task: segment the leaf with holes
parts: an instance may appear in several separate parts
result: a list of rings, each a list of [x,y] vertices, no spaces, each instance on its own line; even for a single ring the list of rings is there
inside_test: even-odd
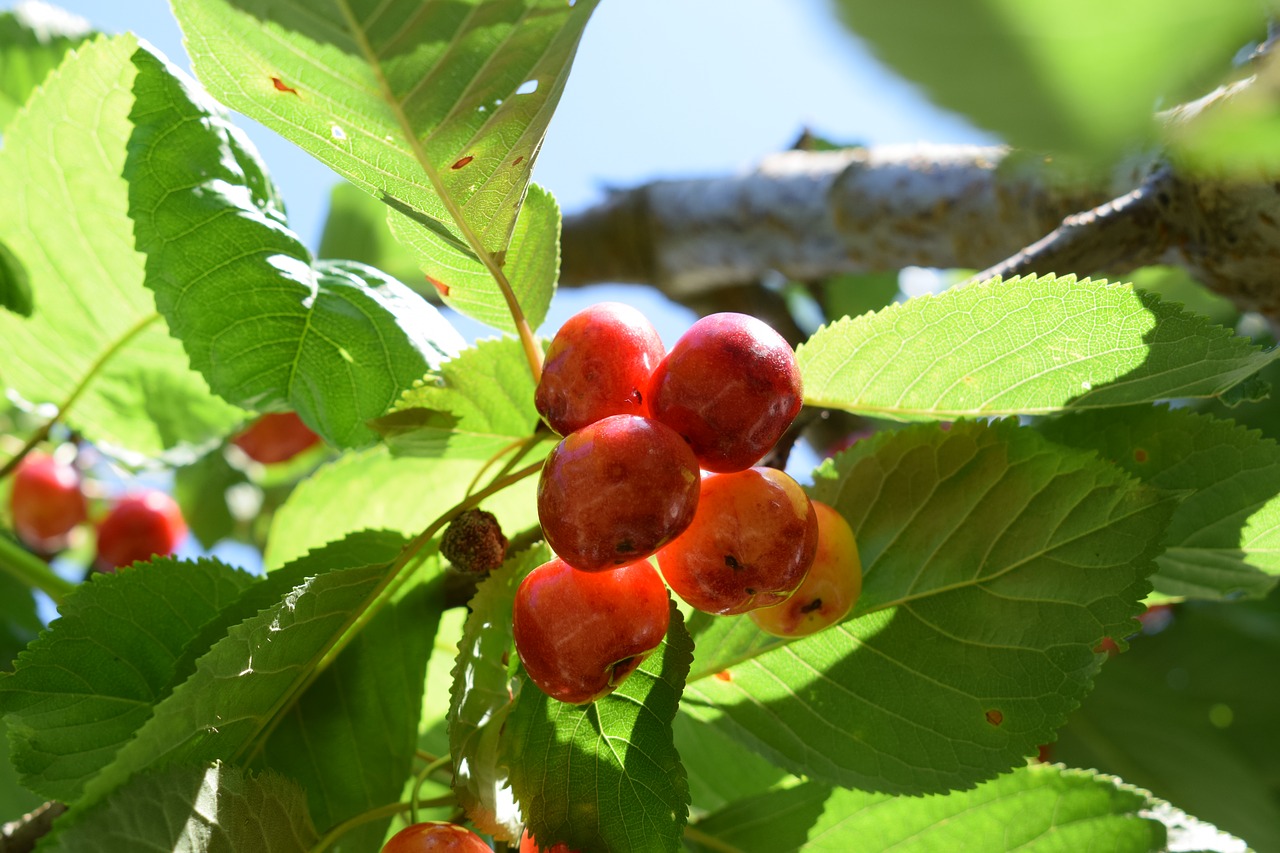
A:
[[[167,61],[144,49],[133,57],[139,71],[126,176],[130,179],[130,206],[139,247],[147,253],[147,285],[155,292],[157,305],[214,391],[233,403],[260,410],[292,408],[318,433],[338,447],[368,444],[376,438],[364,422],[385,412],[403,389],[463,346],[460,337],[436,310],[403,285],[372,268],[346,261],[314,262],[297,236],[287,229],[275,189],[247,139],[228,122],[223,111]]]
[[[1164,538],[1165,551],[1156,559],[1160,570],[1151,578],[1158,596],[1225,599],[1266,597],[1276,585],[1280,570],[1280,449],[1275,441],[1228,421],[1186,410],[1142,407],[1110,414],[1081,413],[1044,424],[1043,432],[1058,443],[1094,450],[1136,477],[1160,489],[1185,492]]]
[[[125,161],[136,72],[129,59],[138,45],[131,35],[88,42],[58,68],[6,128],[0,160],[0,234],[30,286],[34,310],[29,319],[0,311],[0,382],[27,401],[63,406],[62,419],[90,439],[140,454],[153,455],[182,444],[198,444],[223,435],[244,419],[244,414],[211,394],[203,378],[189,367],[181,345],[171,338],[144,283],[143,256],[134,250],[126,184],[120,176]]]
[[[117,853],[124,850],[247,851],[258,853],[308,853],[319,840],[308,814],[305,795],[296,782],[270,772],[254,775],[222,763],[206,767],[180,766],[140,773],[96,808],[82,813],[72,811],[55,823],[54,834],[41,842],[39,850],[51,853]]]
[[[498,267],[510,240],[546,128],[560,97],[577,45],[597,0],[549,0],[440,2],[352,0],[282,5],[260,0],[175,0],[173,9],[184,31],[196,74],[218,99],[294,141],[351,181],[437,234],[461,253],[488,257],[485,268]]]
[[[1114,407],[1174,398],[1222,396],[1280,357],[1280,346],[1266,351],[1223,328],[1128,286],[1064,277],[1026,277],[1003,281],[999,279],[914,299],[856,319],[845,318],[821,329],[796,352],[804,383],[806,404],[901,420],[1036,414]]]
[[[691,657],[691,645],[680,612],[673,606],[667,639],[614,693],[583,707],[553,701],[529,682],[520,691],[504,737],[504,752],[510,765],[512,790],[522,806],[533,837],[561,840],[571,849],[664,853],[677,847],[688,812],[688,782],[672,741],[671,727]]]
[[[430,375],[403,393],[392,412],[371,424],[396,455],[489,459],[504,448],[528,439],[540,422],[534,402],[535,387],[519,343],[511,338],[479,342],[442,366],[436,375]]]
[[[449,753],[453,761],[453,788],[470,821],[482,832],[518,843],[524,821],[509,786],[508,771],[499,757],[504,725],[514,705],[509,661],[514,659],[512,617],[514,597],[522,579],[534,568],[550,559],[550,551],[542,543],[512,558],[480,584],[469,605],[470,611],[461,636],[450,694],[449,719]]]
[[[1142,485],[1089,453],[1064,449],[1011,422],[957,422],[949,432],[924,424],[862,442],[817,470],[812,496],[835,507],[855,528],[864,572],[863,592],[849,621],[790,644],[763,638],[744,618],[701,620],[696,628],[697,656],[681,708],[716,726],[793,772],[838,785],[894,793],[932,793],[971,786],[1017,766],[1055,731],[1088,691],[1103,657],[1092,651],[1104,636],[1122,637],[1131,632],[1175,500]]]

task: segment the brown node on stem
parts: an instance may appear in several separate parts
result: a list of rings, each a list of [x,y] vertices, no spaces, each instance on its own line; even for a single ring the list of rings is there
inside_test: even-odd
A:
[[[508,543],[495,516],[485,510],[473,509],[462,513],[450,523],[441,540],[441,553],[460,571],[475,573],[484,573],[500,567],[505,559]]]

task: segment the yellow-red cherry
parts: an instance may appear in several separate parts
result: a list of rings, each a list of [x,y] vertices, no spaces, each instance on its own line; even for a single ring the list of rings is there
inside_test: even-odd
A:
[[[384,844],[381,853],[492,853],[492,849],[478,835],[459,825],[440,821],[432,821],[414,824],[400,831]]]

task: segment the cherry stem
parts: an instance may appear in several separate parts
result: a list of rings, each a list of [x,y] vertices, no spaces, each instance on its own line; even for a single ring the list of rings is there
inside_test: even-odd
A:
[[[309,853],[321,853],[344,835],[359,826],[373,821],[398,815],[410,810],[412,804],[408,802],[397,802],[371,809],[356,815],[337,825],[327,833],[310,849]],[[424,807],[428,803],[439,806],[448,805],[454,802],[454,797],[450,795],[446,797],[437,798],[440,802],[428,801],[423,803]]]
[[[59,606],[68,595],[75,590],[76,585],[56,575],[44,561],[5,536],[0,536],[0,569],[25,585],[43,592]]]
[[[419,823],[418,811],[423,807],[420,798],[421,786],[434,771],[452,762],[452,756],[445,755],[425,766],[416,776],[410,803],[411,823]]]
[[[489,458],[485,462],[476,473],[466,489],[465,495],[470,496],[483,476],[497,461],[510,452],[520,447],[525,443],[526,439],[517,439],[504,446]]]

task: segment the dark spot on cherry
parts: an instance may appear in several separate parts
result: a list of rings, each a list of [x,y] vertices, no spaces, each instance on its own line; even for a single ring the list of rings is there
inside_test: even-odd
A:
[[[807,614],[821,609],[823,603],[821,598],[815,598],[814,600],[800,608],[801,613]]]
[[[741,565],[735,557],[731,555],[726,555],[724,559],[726,566],[732,569],[737,570],[741,568]]]

